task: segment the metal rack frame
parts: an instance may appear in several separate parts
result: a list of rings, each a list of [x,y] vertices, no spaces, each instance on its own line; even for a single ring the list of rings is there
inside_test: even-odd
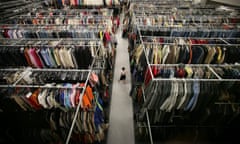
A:
[[[133,9],[132,20],[132,24],[135,29],[138,36],[140,43],[138,44],[143,45],[143,51],[145,59],[146,59],[147,65],[146,69],[149,69],[150,77],[151,77],[151,81],[156,82],[171,81],[182,82],[180,81],[189,82],[197,81],[206,82],[240,82],[240,79],[225,79],[223,78],[214,71],[214,68],[219,67],[238,67],[240,70],[240,64],[220,64],[222,65],[216,64],[152,64],[150,63],[147,55],[146,48],[143,44],[162,44],[160,45],[168,44],[172,45],[175,43],[162,43],[146,42],[145,43],[143,39],[148,38],[154,39],[154,38],[158,39],[162,38],[168,40],[168,39],[173,40],[179,38],[185,39],[186,40],[190,39],[211,40],[218,40],[224,42],[224,44],[213,44],[213,45],[234,46],[240,46],[240,44],[232,44],[227,41],[230,40],[240,40],[240,38],[211,38],[191,37],[178,37],[158,36],[147,36],[141,35],[141,30],[145,30],[141,28],[143,27],[146,28],[150,31],[152,30],[147,28],[151,28],[158,30],[169,28],[168,27],[162,26],[155,26],[155,27],[139,25],[137,22],[137,18],[134,11],[137,9]],[[209,70],[215,77],[214,79],[207,79],[181,78],[155,78],[152,69],[152,67],[164,67],[168,68],[177,67],[179,66],[202,67],[203,67]],[[149,134],[149,139],[151,144],[154,144],[153,139],[151,131],[151,127],[155,127],[150,124],[149,115],[148,116],[148,111],[147,109],[143,109],[146,116],[147,122],[147,126]],[[144,87],[142,84],[141,88],[144,101],[146,100],[144,92]],[[179,28],[179,30],[183,29],[183,30],[191,28],[189,27],[191,26],[187,27],[184,26]],[[217,103],[217,102],[214,104],[230,104],[228,103]],[[206,27],[201,27],[198,29],[203,29]],[[199,44],[202,45],[210,45],[208,44]],[[141,0],[134,0],[138,2]],[[165,127],[170,127],[168,126],[162,126]],[[223,30],[221,31],[227,31],[225,30],[221,29]],[[234,103],[236,104],[240,104],[240,103]],[[219,29],[215,29],[213,30],[217,30]],[[239,29],[236,30],[239,31]],[[176,126],[171,126],[174,127]]]

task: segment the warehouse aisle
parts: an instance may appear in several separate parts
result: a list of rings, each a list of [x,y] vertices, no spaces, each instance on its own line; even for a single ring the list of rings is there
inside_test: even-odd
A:
[[[118,43],[116,55],[115,69],[114,72],[113,85],[111,102],[110,111],[110,118],[108,134],[107,144],[134,144],[133,112],[132,104],[132,100],[129,95],[130,87],[131,87],[130,72],[129,56],[128,51],[128,43],[127,39],[122,39],[120,30],[118,30],[117,35]],[[127,72],[127,80],[125,85],[124,83],[117,81],[119,80],[121,68],[123,66],[126,68]]]

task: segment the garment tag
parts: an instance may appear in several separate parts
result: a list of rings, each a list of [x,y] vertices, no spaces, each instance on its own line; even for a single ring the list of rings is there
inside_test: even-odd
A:
[[[30,98],[30,97],[32,94],[32,92],[28,92],[30,93],[26,94],[26,97],[29,98]]]

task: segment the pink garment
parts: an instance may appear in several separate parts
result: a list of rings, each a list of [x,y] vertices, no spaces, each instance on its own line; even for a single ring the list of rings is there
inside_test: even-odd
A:
[[[30,59],[33,65],[38,68],[43,68],[43,65],[41,61],[36,52],[36,49],[35,48],[31,48],[28,50],[28,54],[30,57]]]
[[[75,102],[76,98],[75,98],[77,93],[77,89],[76,89],[79,85],[80,84],[75,84],[73,85],[72,86],[72,92],[70,96],[70,99],[72,107],[76,107]]]
[[[106,32],[104,33],[106,41],[111,41],[111,37],[109,32]]]
[[[71,6],[75,6],[75,0],[70,0],[70,4]]]

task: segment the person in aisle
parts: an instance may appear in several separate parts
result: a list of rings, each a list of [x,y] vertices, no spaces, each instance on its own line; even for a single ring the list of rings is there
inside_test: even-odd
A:
[[[115,34],[112,34],[111,36],[111,40],[113,48],[115,48],[116,50],[118,42]]]
[[[119,83],[121,81],[123,81],[124,85],[126,82],[126,71],[125,67],[122,67],[120,75]]]
[[[106,49],[107,47],[108,53],[112,56],[113,55],[112,46],[112,42],[111,38],[113,34],[112,33],[110,28],[107,28],[104,34],[104,38]]]
[[[120,25],[120,20],[119,16],[115,16],[113,19],[113,25],[112,29],[114,30],[112,30],[114,34],[116,34],[118,29]]]

